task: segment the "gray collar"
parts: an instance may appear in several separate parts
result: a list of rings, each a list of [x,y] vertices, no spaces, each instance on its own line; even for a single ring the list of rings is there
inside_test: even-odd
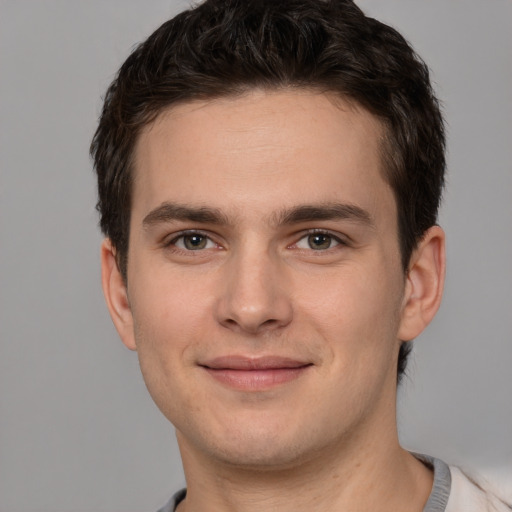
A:
[[[448,465],[439,459],[425,455],[413,453],[414,456],[428,467],[434,471],[434,480],[432,490],[423,512],[445,512],[451,489],[451,474]]]

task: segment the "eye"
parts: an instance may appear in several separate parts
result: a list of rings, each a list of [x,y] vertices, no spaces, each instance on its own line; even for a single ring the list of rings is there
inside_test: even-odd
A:
[[[314,232],[316,233],[311,233],[303,237],[296,243],[296,247],[300,249],[309,249],[317,251],[322,251],[330,249],[340,244],[341,242],[339,239],[328,233],[324,232]]]
[[[174,246],[177,248],[188,251],[198,251],[206,249],[211,249],[216,247],[216,244],[207,236],[201,233],[194,232],[192,233],[183,234],[173,239],[169,244]]]

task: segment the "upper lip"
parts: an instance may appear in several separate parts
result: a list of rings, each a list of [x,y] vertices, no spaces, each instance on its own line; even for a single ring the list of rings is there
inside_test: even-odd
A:
[[[312,364],[310,362],[286,357],[276,356],[269,356],[251,357],[236,355],[227,355],[210,359],[200,363],[200,366],[217,370],[223,369],[236,370],[259,370],[282,369],[290,369],[308,366]]]

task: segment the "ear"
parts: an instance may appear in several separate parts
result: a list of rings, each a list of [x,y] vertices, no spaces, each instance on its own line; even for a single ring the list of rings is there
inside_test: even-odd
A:
[[[398,336],[401,341],[410,341],[419,335],[431,321],[439,308],[441,302],[444,284],[446,263],[445,256],[445,233],[439,226],[433,226],[428,230],[411,256],[406,279],[400,326]]]
[[[121,339],[126,346],[131,350],[136,350],[133,325],[133,319],[127,293],[127,287],[118,267],[115,250],[112,245],[110,239],[106,238],[103,242],[101,248],[101,257],[102,285],[105,298],[112,320]]]

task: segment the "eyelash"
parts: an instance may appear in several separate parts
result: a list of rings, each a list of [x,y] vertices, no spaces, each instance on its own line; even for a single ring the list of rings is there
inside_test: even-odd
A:
[[[196,252],[201,252],[201,248],[196,251],[190,249],[190,250],[179,247],[176,245],[179,240],[184,238],[188,236],[190,237],[195,236],[199,237],[203,237],[207,239],[207,243],[210,242],[214,243],[219,248],[219,244],[216,243],[209,234],[199,230],[186,230],[175,234],[169,241],[164,241],[163,245],[165,248],[187,253]]]
[[[318,249],[316,250],[312,248],[304,249],[298,247],[298,250],[302,250],[310,252],[321,253],[329,252],[339,246],[343,247],[349,245],[347,240],[333,233],[328,230],[322,229],[311,229],[302,235],[297,241],[292,244],[292,246],[297,246],[302,240],[306,239],[311,236],[318,235],[323,235],[329,238],[337,244],[333,247],[329,247],[325,249]]]
[[[347,240],[327,230],[318,228],[306,231],[294,242],[286,247],[291,248],[295,246],[297,250],[318,253],[322,253],[329,252],[339,246],[348,246],[349,244]],[[192,237],[193,236],[204,237],[208,241],[205,243],[214,243],[217,249],[221,247],[208,233],[198,230],[186,230],[176,234],[169,240],[163,243],[164,248],[183,253],[191,253],[196,252],[200,253],[207,249],[212,249],[212,247],[206,248],[200,248],[196,250],[183,248],[177,246],[178,241],[188,236]],[[331,241],[335,242],[334,247],[329,247],[325,249],[301,248],[296,246],[303,240],[314,235],[323,235],[330,238]]]

